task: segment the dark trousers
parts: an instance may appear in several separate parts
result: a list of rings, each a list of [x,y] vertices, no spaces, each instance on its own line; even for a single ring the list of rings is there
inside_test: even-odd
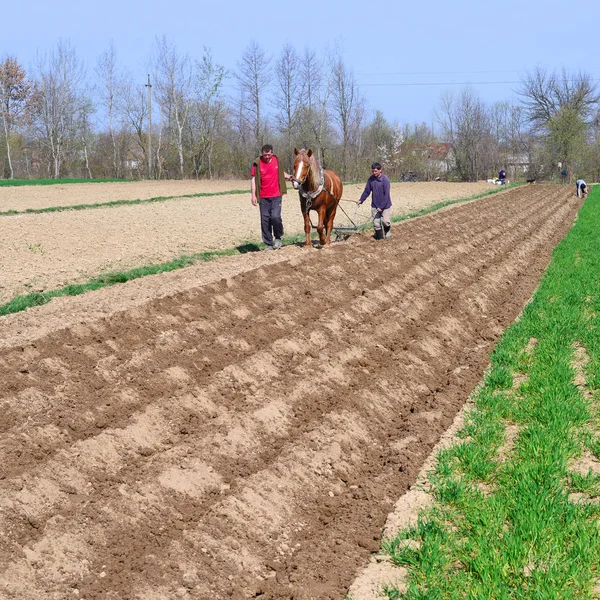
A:
[[[261,196],[259,205],[260,209],[262,241],[267,245],[273,245],[274,238],[279,240],[283,236],[284,230],[281,214],[282,204],[282,196],[277,197],[263,198]]]

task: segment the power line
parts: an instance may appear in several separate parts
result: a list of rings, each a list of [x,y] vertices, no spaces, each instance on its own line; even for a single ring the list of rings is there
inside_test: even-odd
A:
[[[454,75],[458,74],[462,75],[473,74],[506,73],[520,73],[525,71],[523,70],[506,70],[490,69],[492,70],[470,71],[447,71],[425,72],[360,72],[357,74],[364,75],[382,75],[386,76],[395,75],[404,75],[402,76],[411,75]]]
[[[361,87],[371,87],[382,86],[386,87],[405,86],[423,86],[446,85],[483,85],[506,84],[517,84],[522,82],[520,81],[484,81],[480,82],[421,82],[399,83],[357,83]]]
[[[451,75],[486,74],[493,73],[497,74],[502,73],[524,73],[528,71],[527,69],[504,70],[496,69],[490,69],[488,70],[477,70],[473,71],[469,70],[457,71],[444,71],[422,72],[369,72],[361,71],[356,74],[363,75],[379,75],[383,76],[398,75],[406,76],[407,75],[415,75],[419,76],[424,75]],[[578,70],[580,69],[566,68],[561,70],[565,72]]]
[[[479,85],[506,85],[511,84],[511,85],[523,83],[522,81],[468,81],[466,82],[408,82],[386,83],[358,83],[358,87],[389,87],[412,86],[432,86],[445,85],[449,86],[456,85],[470,85],[474,86]],[[591,79],[591,81],[600,81],[600,79]]]

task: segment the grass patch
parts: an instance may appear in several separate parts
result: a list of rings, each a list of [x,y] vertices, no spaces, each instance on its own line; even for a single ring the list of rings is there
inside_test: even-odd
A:
[[[439,453],[437,466],[430,478],[435,505],[420,516],[418,527],[401,532],[382,547],[394,563],[408,568],[407,592],[389,586],[384,591],[388,598],[419,599],[512,598],[591,598],[600,572],[600,477],[591,473],[581,475],[571,468],[587,447],[595,454],[600,450],[594,407],[599,398],[600,370],[600,248],[597,241],[600,228],[600,187],[589,195],[572,230],[554,251],[553,258],[531,303],[524,309],[522,318],[507,330],[491,356],[491,366],[475,396],[475,407],[467,415],[460,441]],[[574,345],[582,345],[590,358],[585,368],[586,384],[584,391],[574,384]],[[518,427],[518,436],[500,461],[499,453],[511,425]],[[514,376],[527,375],[527,381],[516,387]],[[577,501],[572,494],[584,495],[585,501]],[[535,348],[528,342],[535,338]]]
[[[159,202],[163,202],[174,199],[205,197],[228,195],[244,194],[249,192],[246,190],[231,190],[231,191],[207,193],[201,193],[173,196],[163,196],[146,199],[120,200],[101,203],[95,203],[65,206],[58,206],[35,209],[16,210],[12,210],[0,212],[0,216],[5,216],[23,214],[34,214],[69,211],[76,211],[101,208],[110,208],[131,205],[149,204]]]

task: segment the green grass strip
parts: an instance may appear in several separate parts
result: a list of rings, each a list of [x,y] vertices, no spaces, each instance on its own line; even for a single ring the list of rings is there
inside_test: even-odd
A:
[[[73,184],[78,183],[96,183],[119,182],[137,181],[135,180],[111,179],[11,179],[4,180],[0,180],[0,187],[24,186],[41,185]]]
[[[394,563],[408,569],[407,591],[403,593],[391,586],[384,588],[388,598],[434,599],[578,599],[598,597],[593,590],[600,574],[600,477],[592,472],[581,474],[571,470],[573,462],[586,451],[600,460],[600,252],[598,237],[600,229],[600,186],[589,195],[573,228],[555,250],[551,262],[531,303],[524,309],[522,318],[507,330],[491,355],[491,366],[474,397],[475,406],[468,414],[457,444],[439,453],[437,466],[430,478],[435,506],[419,515],[418,524],[382,545]],[[575,386],[575,347],[583,347],[589,360],[584,368],[586,388]],[[514,432],[514,441],[507,445],[509,431]]]
[[[199,262],[211,260],[221,257],[258,251],[264,248],[264,244],[257,242],[249,241],[230,249],[203,252],[190,255],[185,255],[164,263],[142,267],[128,271],[109,273],[95,278],[88,282],[80,284],[71,284],[58,289],[17,296],[6,303],[0,306],[0,317],[22,311],[34,306],[39,306],[47,303],[53,298],[66,295],[73,296],[78,295],[112,285],[128,281],[149,275],[176,270]],[[418,211],[409,215],[403,215],[395,218],[394,222],[426,214],[448,205],[473,200],[502,190],[492,190],[483,194],[465,199],[448,201]],[[304,243],[306,237],[302,232],[285,238],[286,245]],[[371,222],[370,227],[358,228],[366,230],[373,227]],[[235,193],[247,193],[241,191]],[[224,192],[219,194],[232,193]]]
[[[58,206],[36,209],[16,210],[12,210],[0,212],[0,216],[6,216],[22,214],[34,214],[84,210],[102,208],[110,208],[128,205],[133,205],[148,204],[158,202],[163,202],[174,199],[205,197],[228,195],[245,194],[249,193],[248,190],[230,190],[232,191],[205,193],[201,193],[172,196],[163,196],[146,199],[124,200],[120,200],[101,203],[95,203],[65,206]]]

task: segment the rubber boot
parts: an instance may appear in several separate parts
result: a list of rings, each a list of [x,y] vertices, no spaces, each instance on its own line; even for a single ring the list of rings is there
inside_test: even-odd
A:
[[[390,225],[386,225],[384,222],[383,227],[384,236],[387,240],[388,239],[391,237],[391,223]]]
[[[376,240],[380,240],[384,239],[384,234],[382,229],[375,229],[374,232],[374,239]]]

